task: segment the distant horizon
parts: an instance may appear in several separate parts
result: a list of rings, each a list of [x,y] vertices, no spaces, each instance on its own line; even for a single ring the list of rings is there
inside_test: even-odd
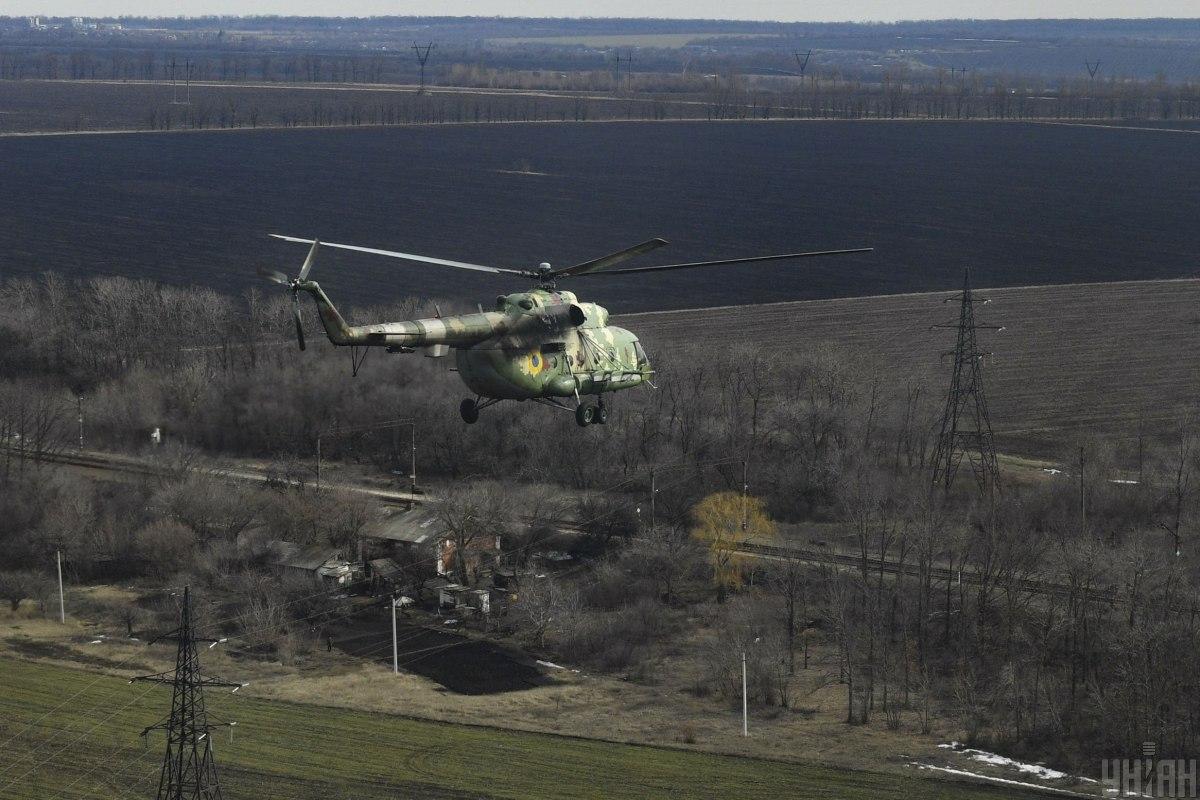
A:
[[[1137,5],[1150,8],[1129,16],[1116,10],[1129,4],[1127,0],[981,0],[965,4],[977,10],[962,14],[962,3],[945,0],[902,0],[887,4],[873,0],[848,0],[838,3],[826,3],[832,13],[807,8],[808,16],[802,18],[768,11],[786,5],[778,0],[752,0],[741,5],[746,15],[739,17],[703,14],[704,7],[722,7],[713,0],[651,0],[650,4],[659,6],[657,13],[645,14],[644,4],[633,0],[618,0],[611,5],[617,12],[603,16],[573,12],[575,7],[587,5],[577,0],[535,0],[518,4],[505,0],[453,0],[438,4],[437,11],[420,9],[417,3],[397,10],[394,0],[347,0],[345,14],[318,13],[328,5],[317,0],[203,0],[181,3],[171,0],[141,0],[141,10],[131,10],[125,0],[11,0],[2,17],[94,18],[201,19],[213,17],[249,19],[267,17],[333,19],[407,18],[613,20],[661,20],[709,22],[775,22],[787,24],[887,24],[933,22],[1103,21],[1183,21],[1200,20],[1194,0],[1155,0]],[[178,13],[180,5],[189,7],[185,13]]]

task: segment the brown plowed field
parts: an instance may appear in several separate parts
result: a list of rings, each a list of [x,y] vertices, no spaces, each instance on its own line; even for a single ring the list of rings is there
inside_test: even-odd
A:
[[[979,322],[1006,326],[1000,333],[980,332],[981,347],[992,352],[984,374],[995,430],[1011,444],[1052,440],[1065,431],[1081,427],[1135,434],[1141,419],[1145,430],[1160,429],[1193,401],[1200,377],[1200,281],[1150,281],[978,290],[992,302],[976,308]],[[889,379],[919,378],[938,393],[946,391],[950,363],[939,354],[953,347],[955,331],[930,327],[957,319],[955,293],[930,293],[813,301],[628,315],[618,321],[642,335],[653,357],[654,348],[758,341],[784,348],[802,348],[827,342],[871,363]]]

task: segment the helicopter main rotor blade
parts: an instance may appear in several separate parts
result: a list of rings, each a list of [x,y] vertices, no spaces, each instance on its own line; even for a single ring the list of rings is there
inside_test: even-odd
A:
[[[491,273],[512,274],[524,276],[529,276],[528,272],[524,270],[501,268],[418,255],[346,244],[333,243],[321,241],[320,246],[385,256],[395,258],[456,268]],[[316,245],[316,240],[274,234],[270,234],[272,237],[286,241]]]
[[[271,270],[264,268],[259,268],[258,271],[259,275],[275,283],[282,285],[289,285],[290,281],[285,274],[277,270]]]
[[[315,258],[320,245],[320,241],[314,241],[301,268],[298,276],[299,280],[305,280],[307,277],[315,261]]]
[[[567,275],[577,275],[596,271],[624,261],[631,258],[669,244],[666,240],[656,237],[626,249],[571,266],[550,271],[546,276],[550,278]]]
[[[856,248],[849,249],[795,253],[687,263],[618,269],[599,272],[589,272],[579,273],[579,276],[599,276],[685,269],[697,267],[719,266],[762,262],[822,256],[851,254],[872,252],[875,248]]]

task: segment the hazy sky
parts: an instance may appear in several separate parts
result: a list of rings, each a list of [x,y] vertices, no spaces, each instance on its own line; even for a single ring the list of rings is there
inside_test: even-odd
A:
[[[0,0],[0,14],[14,15],[43,14],[54,16],[112,16],[126,14],[166,16],[216,14],[246,15],[265,14],[366,16],[373,15],[422,15],[593,16],[766,19],[792,21],[932,19],[951,18],[1174,17],[1200,17],[1200,0],[850,0],[803,2],[799,0],[745,0],[734,4],[725,0],[612,0],[600,4],[580,0],[343,0],[334,4],[326,0]]]

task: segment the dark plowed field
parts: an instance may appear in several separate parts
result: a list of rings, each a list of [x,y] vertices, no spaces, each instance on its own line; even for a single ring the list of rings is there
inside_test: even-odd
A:
[[[236,293],[255,283],[256,266],[296,267],[304,251],[265,237],[276,231],[494,264],[572,263],[660,234],[675,244],[661,253],[671,261],[868,244],[879,248],[873,256],[613,280],[578,279],[573,287],[624,311],[935,290],[957,286],[963,266],[971,265],[981,286],[1177,277],[1195,272],[1200,255],[1200,138],[1186,133],[1027,124],[858,121],[854,122],[528,124],[410,128],[59,136],[0,139],[0,268],[6,277],[53,270],[72,275],[112,274],[201,283]],[[515,287],[511,281],[358,255],[330,254],[314,273],[339,300],[365,302],[416,294],[484,300]]]
[[[473,695],[488,694],[522,690],[553,683],[525,655],[510,650],[495,642],[465,637],[455,632],[435,630],[414,625],[404,624],[398,627],[397,650],[400,669],[434,680],[452,692]],[[344,652],[391,666],[393,662],[390,619],[382,616],[365,620],[341,631],[333,644]]]

